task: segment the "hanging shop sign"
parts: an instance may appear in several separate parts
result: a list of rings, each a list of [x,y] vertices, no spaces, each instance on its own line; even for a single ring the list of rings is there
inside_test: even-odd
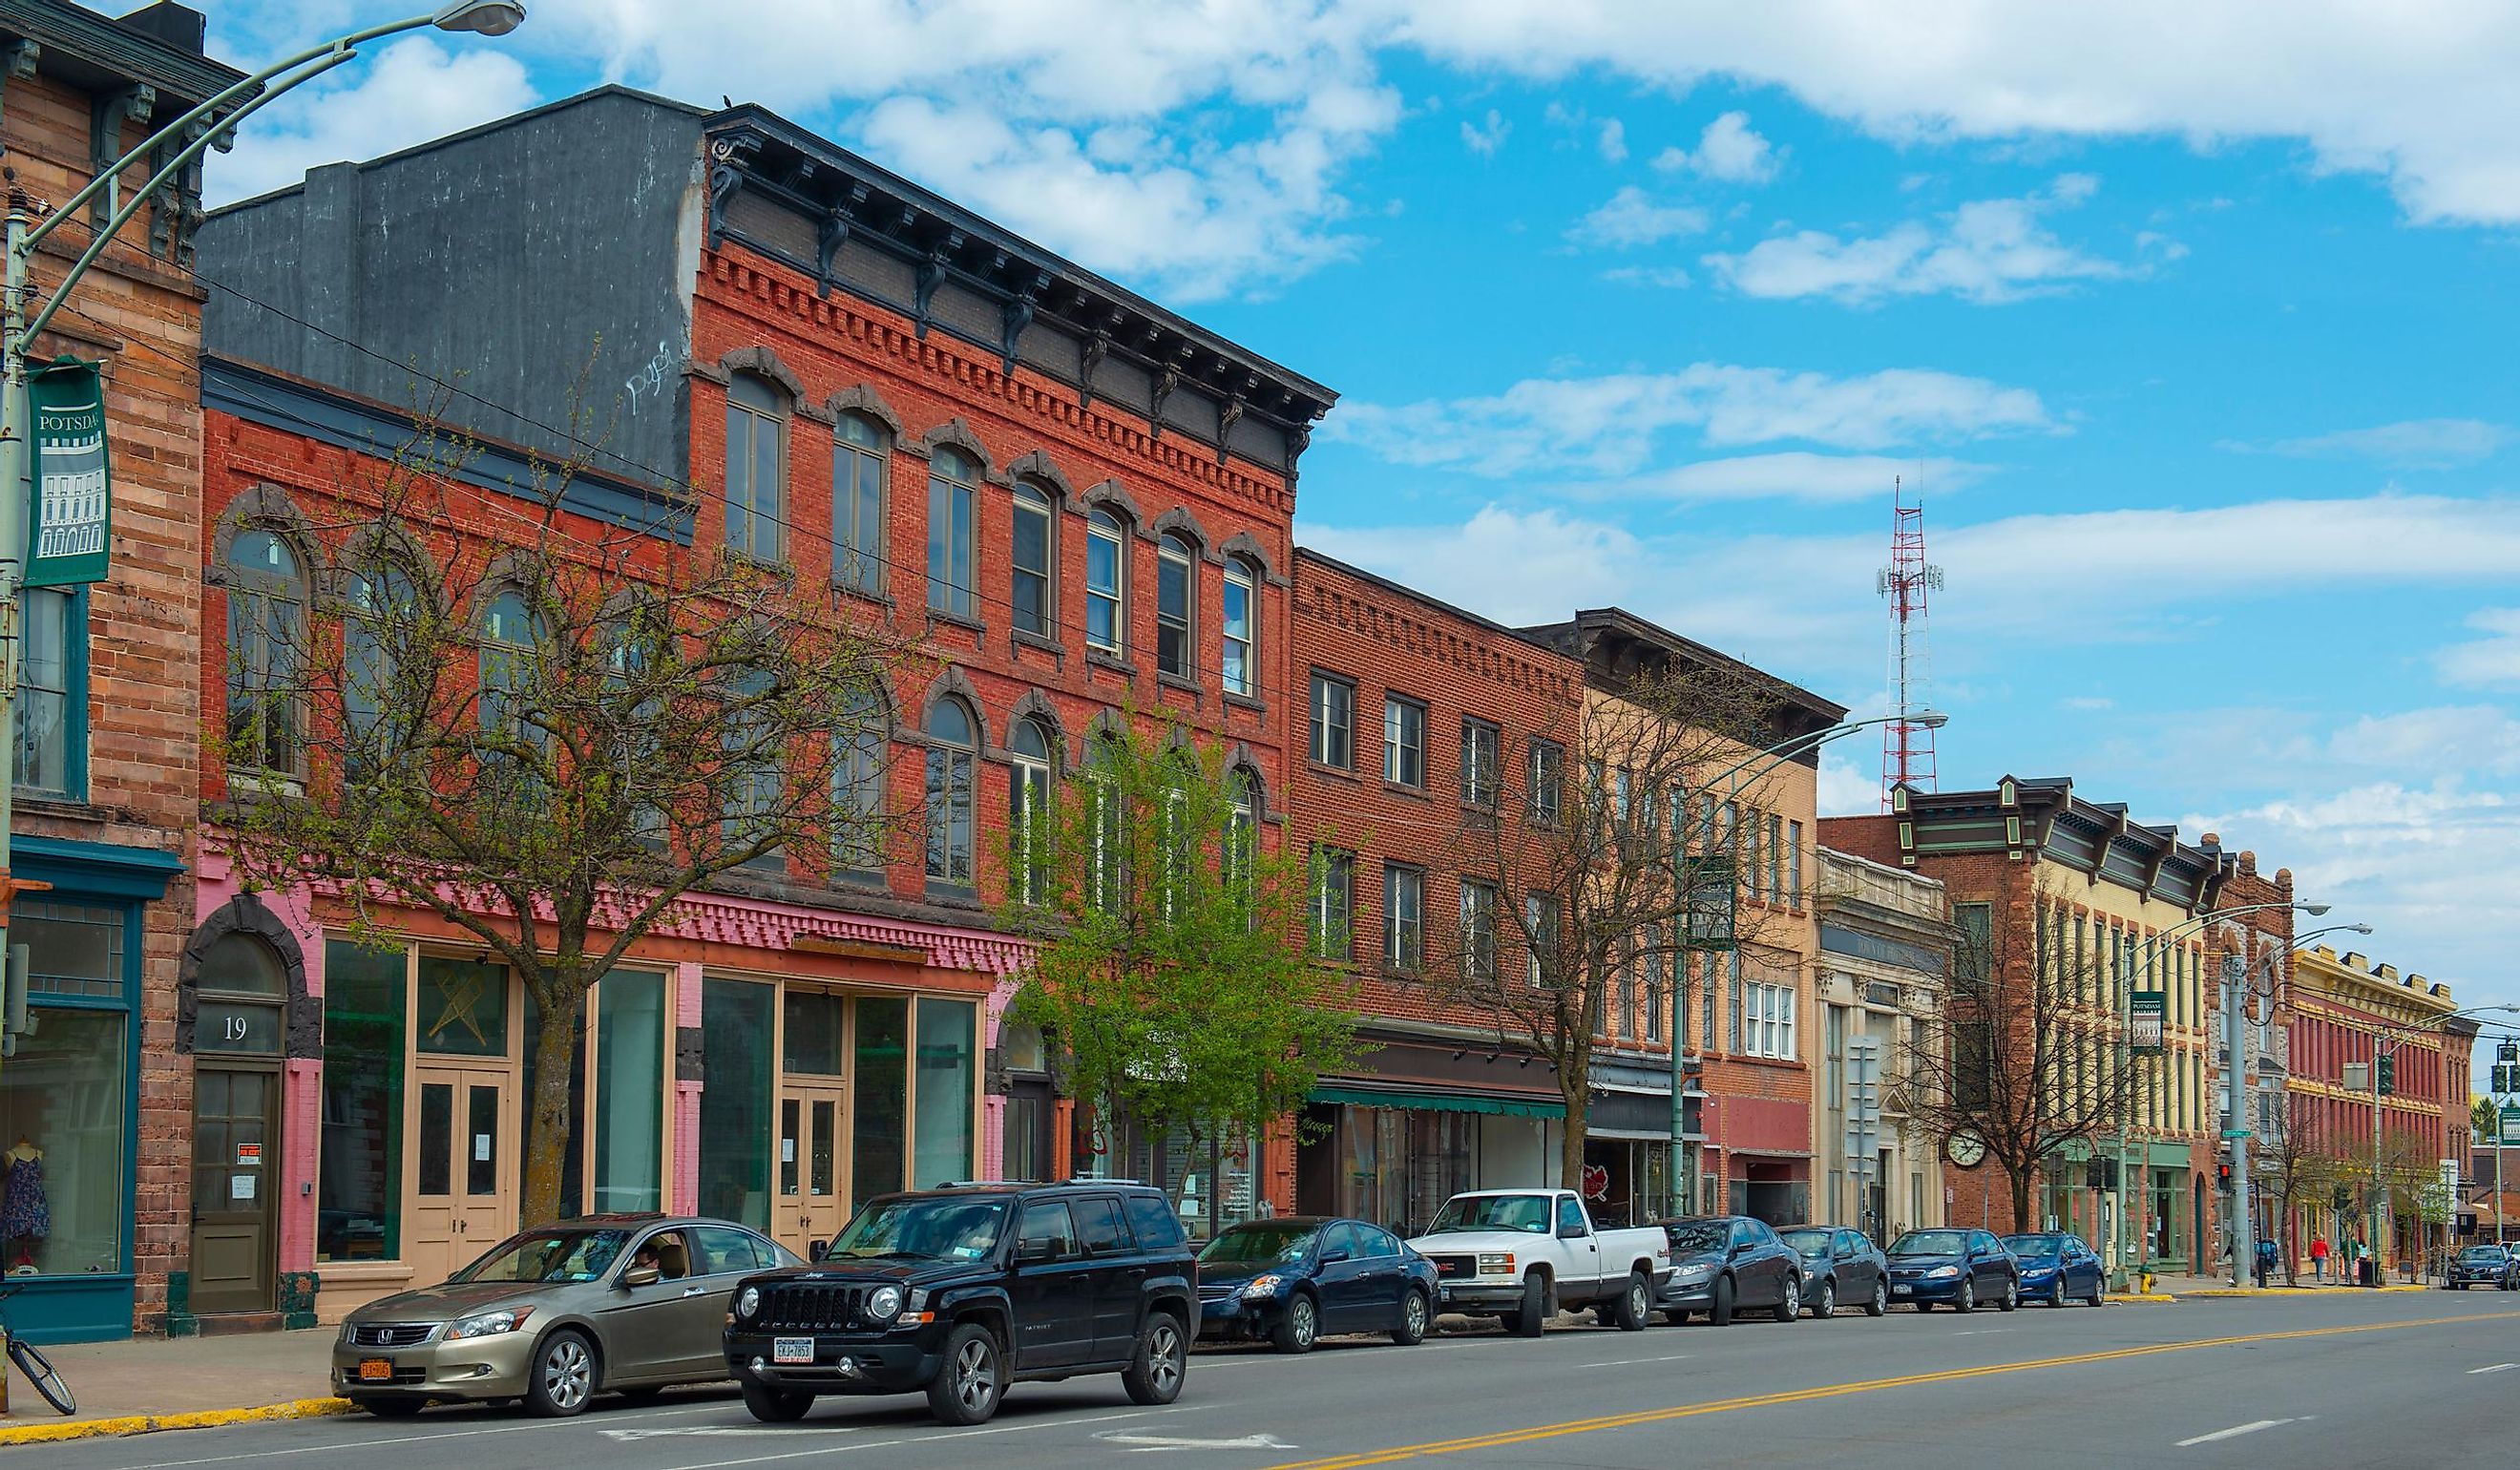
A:
[[[2167,992],[2138,990],[2132,993],[2130,1038],[2132,1049],[2138,1053],[2156,1053],[2164,1050]]]
[[[31,402],[33,488],[24,584],[37,587],[73,586],[107,579],[111,499],[108,445],[100,364],[65,357],[35,372],[27,389]]]

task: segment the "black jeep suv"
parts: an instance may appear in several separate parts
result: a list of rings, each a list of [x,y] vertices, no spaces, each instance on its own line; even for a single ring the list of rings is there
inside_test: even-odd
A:
[[[878,1197],[865,1204],[816,1265],[750,1275],[735,1290],[723,1343],[749,1412],[764,1422],[795,1421],[821,1394],[926,1393],[933,1414],[946,1423],[971,1426],[992,1417],[1009,1384],[1116,1371],[1135,1403],[1167,1404],[1181,1392],[1197,1313],[1194,1255],[1164,1193],[1135,1182],[1080,1180],[1061,1183],[971,1183]]]

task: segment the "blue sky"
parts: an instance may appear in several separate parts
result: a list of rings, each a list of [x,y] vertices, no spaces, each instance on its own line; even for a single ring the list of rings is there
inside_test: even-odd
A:
[[[610,78],[700,102],[760,101],[1164,300],[1343,393],[1303,468],[1302,539],[1506,620],[1617,601],[1873,714],[1884,701],[1886,625],[1871,574],[1887,554],[1891,475],[1920,479],[1945,589],[1931,630],[1944,784],[2064,774],[2087,795],[2251,849],[2377,935],[2357,945],[2483,1002],[2520,1001],[2503,944],[2520,913],[2520,525],[2510,359],[2520,249],[2520,17],[2472,5],[2122,4],[2069,15],[1944,0],[1702,5],[1690,0],[754,0],[739,27],[672,0],[544,0],[511,39],[403,40],[266,113],[210,177],[214,199],[291,182],[310,163],[371,156]],[[392,4],[214,4],[213,47],[250,61],[395,12]],[[1877,803],[1878,747],[1858,735],[1831,749],[1823,801],[1848,812]]]

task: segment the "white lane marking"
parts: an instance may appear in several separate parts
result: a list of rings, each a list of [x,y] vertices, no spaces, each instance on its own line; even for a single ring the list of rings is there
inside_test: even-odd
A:
[[[1635,1359],[1622,1359],[1584,1363],[1577,1365],[1588,1368],[1597,1368],[1636,1364],[1668,1362],[1688,1359],[1696,1355],[1683,1354],[1661,1357]]]
[[[2013,1330],[2009,1329],[1995,1328],[1997,1329],[1980,1329],[1961,1331],[1949,1334],[1954,1337],[1964,1337],[1984,1335],[1998,1335]]]
[[[616,1442],[632,1442],[664,1437],[742,1437],[799,1433],[849,1434],[864,1432],[860,1427],[844,1425],[808,1425],[792,1427],[775,1427],[755,1424],[751,1425],[605,1429],[600,1432]]]
[[[1264,1432],[1232,1439],[1202,1439],[1146,1434],[1134,1431],[1102,1431],[1094,1436],[1097,1440],[1144,1452],[1189,1449],[1292,1450],[1300,1448]]]
[[[774,1462],[815,1455],[834,1455],[880,1448],[947,1443],[961,1439],[1040,1429],[1053,1429],[1194,1411],[1207,1405],[1179,1405],[1173,1406],[1080,1418],[1046,1418],[1023,1423],[839,1445],[830,1445],[774,1454],[732,1459],[696,1462],[675,1466],[671,1470],[727,1470],[731,1467]]]
[[[2227,1440],[2300,1421],[2291,1418],[2255,1421],[2178,1442],[2175,1448],[2187,1448]]]
[[[361,1453],[377,1448],[467,1439],[478,1436],[591,1428],[583,1419],[500,1424],[471,1429],[451,1429],[429,1433],[294,1447],[263,1448],[248,1452],[152,1462],[128,1470],[180,1470],[185,1467],[227,1463],[307,1453]],[[724,1412],[732,1402],[657,1410],[635,1410],[607,1416],[612,1418],[644,1417],[662,1418],[701,1412]],[[336,1421],[310,1420],[299,1423],[357,1422],[353,1417]]]
[[[2468,1370],[2469,1375],[2488,1374],[2510,1369],[2516,1367],[2520,1367],[2520,1363],[2504,1362]]]

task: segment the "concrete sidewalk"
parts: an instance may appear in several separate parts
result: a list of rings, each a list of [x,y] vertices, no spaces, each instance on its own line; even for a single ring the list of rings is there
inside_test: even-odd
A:
[[[348,1412],[351,1405],[328,1393],[330,1353],[338,1329],[330,1328],[182,1339],[141,1338],[115,1342],[52,1346],[42,1349],[77,1401],[78,1414],[61,1417],[11,1365],[8,1413],[0,1416],[0,1447],[168,1429],[206,1427],[248,1420]]]

